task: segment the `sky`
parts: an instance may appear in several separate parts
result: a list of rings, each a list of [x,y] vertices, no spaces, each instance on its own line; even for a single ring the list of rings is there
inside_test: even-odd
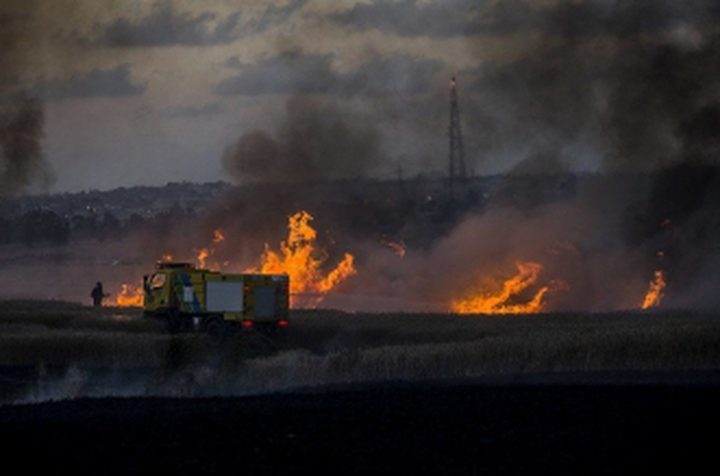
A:
[[[0,54],[0,99],[17,97],[18,91],[37,102],[37,125],[41,126],[36,163],[10,175],[7,171],[25,159],[5,151],[5,176],[28,183],[17,191],[63,192],[137,185],[160,185],[173,181],[258,180],[308,178],[394,177],[401,168],[405,176],[442,174],[447,160],[448,83],[457,74],[469,170],[476,174],[533,171],[654,169],[689,155],[688,144],[698,142],[695,124],[717,123],[718,79],[717,27],[720,9],[711,1],[529,0],[337,0],[201,0],[7,0],[0,5],[0,40],[5,52]]]

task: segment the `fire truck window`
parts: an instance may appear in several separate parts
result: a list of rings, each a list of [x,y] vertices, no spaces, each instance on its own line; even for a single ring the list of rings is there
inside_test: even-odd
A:
[[[153,275],[153,276],[150,283],[150,287],[153,289],[158,289],[163,287],[165,283],[166,279],[166,275],[162,273],[160,273]]]

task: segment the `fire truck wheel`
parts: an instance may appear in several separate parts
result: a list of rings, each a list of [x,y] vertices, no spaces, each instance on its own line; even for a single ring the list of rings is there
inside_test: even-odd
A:
[[[166,316],[167,328],[170,333],[178,333],[181,329],[181,322],[180,317],[177,312],[172,311],[168,312]]]
[[[218,317],[210,317],[206,319],[205,327],[205,331],[213,342],[217,344],[221,343],[224,340],[226,332],[225,325],[224,321]]]

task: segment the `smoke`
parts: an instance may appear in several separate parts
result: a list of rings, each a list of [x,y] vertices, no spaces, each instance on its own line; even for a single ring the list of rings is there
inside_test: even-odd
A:
[[[554,3],[513,12],[514,2],[494,2],[503,14],[492,16],[492,31],[482,31],[483,22],[474,23],[467,40],[479,58],[485,35],[521,34],[526,41],[510,62],[483,63],[482,69],[461,73],[463,118],[486,129],[465,128],[468,143],[482,141],[484,156],[513,157],[504,166],[515,179],[533,178],[493,189],[487,181],[470,191],[482,208],[463,207],[443,199],[438,185],[428,181],[370,190],[365,181],[332,186],[316,182],[366,177],[383,164],[387,147],[404,141],[383,142],[379,123],[393,122],[386,117],[377,121],[356,109],[426,103],[424,87],[399,88],[414,93],[400,100],[388,98],[378,86],[353,95],[370,77],[379,84],[414,84],[412,75],[390,68],[398,59],[367,62],[386,74],[343,73],[344,83],[316,72],[332,73],[330,55],[290,55],[284,74],[248,74],[241,76],[258,87],[235,90],[247,94],[277,92],[314,94],[287,99],[284,115],[272,130],[249,130],[224,152],[224,169],[237,183],[280,183],[284,186],[244,189],[220,203],[194,235],[183,226],[174,233],[149,232],[145,248],[130,241],[127,253],[146,254],[132,271],[135,280],[165,251],[186,260],[196,248],[207,245],[213,227],[222,227],[234,241],[232,251],[218,250],[217,259],[249,264],[259,256],[264,242],[275,243],[283,238],[285,216],[304,208],[316,216],[321,235],[356,254],[359,274],[322,305],[347,309],[447,310],[448,303],[484,281],[495,284],[514,273],[516,260],[541,263],[540,285],[551,286],[547,310],[609,310],[638,307],[654,268],[668,269],[669,293],[679,304],[706,302],[718,280],[717,224],[717,171],[720,123],[720,35],[711,22],[720,12],[711,1],[685,3],[591,1]],[[42,107],[20,87],[24,69],[19,42],[12,42],[0,55],[9,79],[2,86],[2,182],[6,193],[17,193],[48,176],[41,149]],[[619,184],[614,176],[580,188],[574,198],[543,206],[542,197],[564,197],[547,177],[589,167],[596,162],[606,172],[664,171],[655,176]],[[407,120],[414,139],[423,144],[436,117],[418,107]],[[409,243],[407,257],[401,258],[367,237],[382,235]],[[439,123],[444,126],[446,97],[438,97]],[[396,6],[422,10],[424,3],[403,1]],[[427,75],[437,73],[435,66],[426,68]]]
[[[26,31],[25,17],[10,8],[0,8],[0,97],[0,196],[15,195],[24,191],[31,186],[47,187],[52,179],[52,174],[43,154],[41,142],[43,135],[44,116],[42,104],[32,96],[27,85],[29,68],[26,56],[32,44],[32,35]],[[29,2],[28,9],[36,8],[35,2]]]
[[[488,155],[510,149],[530,157],[540,148],[580,170],[600,166],[605,170],[615,172],[659,170],[681,161],[718,163],[718,141],[717,137],[720,58],[720,35],[711,21],[719,16],[716,2],[621,2],[599,1],[565,2],[535,9],[521,19],[507,8],[495,20],[506,25],[495,25],[498,31],[524,32],[526,39],[516,60],[509,63],[493,62],[482,65],[472,89],[480,95],[472,107],[494,118],[490,129],[495,147]],[[469,42],[479,58],[484,54],[482,37],[470,37]]]
[[[227,149],[223,157],[223,167],[236,182],[300,182],[310,180],[331,180],[345,178],[360,178],[382,161],[380,146],[380,135],[368,117],[341,110],[338,106],[313,99],[294,97],[287,100],[285,115],[273,135],[261,130],[253,130],[242,135],[236,144]]]
[[[666,305],[690,307],[718,305],[712,290],[720,281],[718,244],[717,193],[720,138],[720,33],[716,26],[719,10],[716,2],[623,2],[596,0],[580,2],[560,2],[514,12],[510,7],[493,16],[495,33],[522,34],[526,41],[516,50],[517,60],[484,62],[478,70],[465,72],[472,77],[470,101],[463,111],[471,116],[484,115],[485,131],[469,130],[469,134],[481,134],[485,157],[508,157],[513,173],[533,175],[553,174],[576,170],[599,170],[609,175],[590,202],[564,204],[576,210],[560,222],[549,222],[536,213],[522,219],[517,228],[535,239],[535,231],[525,225],[534,221],[539,230],[553,229],[559,236],[568,231],[581,213],[590,231],[572,242],[580,252],[573,267],[562,266],[557,275],[572,276],[568,302],[581,309],[624,304],[622,289],[611,289],[613,280],[626,283],[625,295],[641,292],[642,284],[651,278],[652,269],[663,269],[668,277]],[[467,39],[477,58],[487,57],[485,36],[472,36]],[[615,188],[609,184],[623,173],[652,173],[624,178],[637,184],[635,188]],[[600,228],[595,222],[606,223],[607,200],[615,202],[612,222]],[[548,256],[548,264],[558,260]]]
[[[30,185],[37,184],[44,188],[48,186],[52,177],[50,169],[44,158],[41,143],[43,132],[43,111],[42,106],[38,100],[21,93],[19,96],[12,98],[1,107],[0,114],[0,195],[15,195],[23,191]]]
[[[376,2],[354,6],[343,13],[329,16],[332,23],[362,30],[376,29],[399,36],[430,39],[463,37],[479,67],[459,72],[468,166],[480,172],[506,172],[522,161],[515,172],[536,174],[549,167],[552,172],[598,170],[613,172],[657,171],[682,161],[717,164],[719,103],[720,36],[715,25],[720,13],[715,1],[701,0],[691,2],[590,0],[579,2],[492,2],[482,5],[464,0],[456,0],[442,5],[424,2]],[[373,103],[372,93],[363,100],[383,126],[383,152],[397,157],[422,155],[433,151],[435,164],[443,163],[442,131],[445,125],[445,91],[417,88],[423,94],[408,94],[416,88],[397,87],[398,96]],[[332,56],[289,54],[279,67],[276,57],[262,61],[233,81],[234,91],[247,94],[304,92],[325,93],[340,103],[344,100],[331,67]],[[267,160],[252,157],[283,157],[286,146],[279,134],[250,132],[226,155],[226,167],[236,177],[269,181]],[[422,84],[437,84],[442,63],[424,68],[374,68],[372,74],[357,74],[361,81],[350,81],[348,89],[360,94],[372,80],[382,84],[406,84],[396,78],[422,78]],[[313,177],[319,176],[309,167],[299,167]],[[389,56],[388,64],[400,64],[400,58]],[[416,160],[406,166],[419,172]],[[400,122],[404,123],[401,135],[395,130]],[[449,76],[453,65],[448,63],[445,70]],[[498,43],[505,54],[495,53]],[[393,122],[393,115],[403,118]]]
[[[527,302],[542,286],[549,286],[544,311],[605,311],[638,308],[647,289],[648,270],[645,265],[643,248],[629,248],[617,237],[621,231],[623,206],[615,207],[604,213],[598,213],[585,198],[544,205],[534,209],[522,209],[506,206],[493,207],[485,212],[469,215],[446,236],[437,240],[428,251],[410,246],[403,258],[376,244],[366,243],[358,248],[358,275],[352,278],[341,292],[348,295],[327,297],[324,306],[373,311],[448,312],[453,300],[498,292],[504,281],[517,274],[517,263],[537,263],[542,267],[538,281],[523,294],[514,297],[516,303]]]
[[[720,69],[720,35],[715,33],[698,38],[696,45],[690,46],[673,43],[664,43],[651,47],[649,52],[635,53],[633,64],[622,68],[609,97],[611,133],[614,140],[614,154],[607,154],[607,164],[611,169],[630,168],[646,168],[648,164],[664,167],[683,161],[699,164],[718,164],[718,141],[717,137],[718,113],[718,84],[717,73]]]

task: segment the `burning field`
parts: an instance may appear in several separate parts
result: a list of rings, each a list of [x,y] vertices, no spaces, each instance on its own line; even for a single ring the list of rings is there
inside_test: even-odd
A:
[[[378,184],[381,190],[359,194],[367,204],[356,208],[356,191],[340,191],[332,182],[310,193],[303,186],[287,187],[274,186],[258,190],[233,189],[215,201],[201,217],[179,217],[163,224],[131,227],[111,241],[74,240],[62,245],[8,246],[0,273],[6,297],[84,301],[93,282],[102,281],[109,296],[104,304],[121,307],[142,307],[142,276],[151,272],[157,262],[188,262],[198,268],[222,272],[286,274],[290,279],[291,306],[296,309],[332,308],[348,312],[446,312],[481,315],[526,314],[549,312],[608,312],[656,309],[710,309],[718,303],[714,285],[718,280],[716,261],[720,260],[712,236],[714,224],[704,219],[717,208],[709,195],[685,215],[671,219],[655,209],[655,204],[674,184],[658,185],[664,176],[643,177],[582,177],[574,179],[572,193],[543,201],[539,198],[556,191],[557,185],[543,177],[527,179],[478,180],[465,184],[467,194],[484,192],[487,196],[481,205],[451,203],[443,193],[443,183],[427,185],[411,184],[391,201],[375,202],[390,191],[390,184]],[[307,202],[308,207],[288,211],[288,206],[247,208],[247,202],[265,194],[284,192],[283,203]],[[403,201],[413,194],[434,191],[438,194],[434,201]],[[626,201],[647,200],[640,217],[628,211]],[[598,209],[596,202],[613,188],[618,197]],[[321,203],[323,194],[335,192],[335,199]],[[530,199],[540,201],[531,207],[522,203]],[[400,214],[399,205],[415,207]],[[378,213],[388,214],[390,218],[379,222]],[[701,194],[712,194],[707,184]],[[451,205],[456,209],[450,214],[445,209]]]
[[[558,214],[583,213],[573,207],[558,211],[552,207],[539,213],[530,224],[519,222],[518,229],[511,229],[498,221],[519,219],[512,210],[503,210],[483,216],[470,216],[446,237],[441,237],[431,249],[412,249],[402,240],[394,241],[382,235],[376,242],[345,238],[362,258],[358,264],[354,252],[338,252],[337,241],[325,247],[312,223],[315,218],[307,211],[301,210],[287,217],[287,238],[280,240],[277,252],[267,241],[255,264],[249,264],[246,257],[237,258],[237,250],[243,248],[245,237],[227,239],[222,228],[213,229],[211,244],[184,252],[173,244],[173,253],[163,252],[154,259],[146,257],[147,262],[173,262],[178,255],[198,268],[226,272],[285,274],[290,278],[291,306],[296,309],[327,307],[348,311],[412,311],[486,315],[527,314],[554,311],[600,311],[649,310],[661,305],[666,294],[667,272],[662,268],[651,272],[640,269],[645,260],[641,250],[618,249],[605,251],[606,256],[593,256],[593,250],[580,251],[585,241],[596,237],[571,235],[566,223],[557,222]],[[122,307],[141,307],[143,290],[141,284],[123,283],[106,305]],[[540,258],[543,262],[518,260],[519,255]],[[481,240],[481,246],[469,245],[466,240]],[[616,272],[614,279],[600,273]],[[683,296],[677,296],[675,302],[684,303]],[[539,230],[529,239],[535,225]],[[608,235],[603,231],[597,231],[598,236]],[[629,270],[624,263],[638,268]],[[657,267],[665,265],[658,259]]]
[[[110,240],[70,239],[64,244],[7,245],[0,273],[5,295],[16,299],[2,304],[0,356],[5,403],[88,396],[203,396],[255,394],[348,383],[475,378],[533,378],[538,375],[567,380],[639,372],[651,379],[688,377],[702,381],[720,367],[716,292],[718,255],[709,215],[716,211],[715,190],[707,183],[672,199],[677,181],[697,183],[696,171],[680,169],[671,174],[609,177],[602,176],[478,179],[464,184],[466,196],[483,196],[481,201],[453,202],[445,193],[445,181],[403,184],[376,183],[359,191],[336,183],[230,188],[199,215],[168,215],[126,228]],[[289,275],[290,327],[271,340],[256,332],[237,334],[218,348],[203,334],[168,334],[163,327],[141,317],[144,290],[141,276],[152,272],[157,262],[190,262],[194,267],[229,273],[272,273]],[[96,281],[102,281],[108,296],[101,309],[63,302],[89,302],[89,290]],[[259,197],[276,195],[272,205],[251,206]],[[638,204],[629,212],[628,201]]]
[[[276,474],[328,468],[336,474],[394,469],[398,474],[413,473],[411,464],[438,474],[563,474],[649,472],[674,450],[686,464],[710,445],[697,432],[720,424],[716,401],[720,382],[720,15],[717,0],[619,2],[614,0],[276,1],[30,1],[0,2],[0,438],[14,456],[23,445],[68,473],[71,460],[100,465],[98,474],[153,472],[217,473],[219,469]],[[592,466],[612,454],[622,454],[631,464]]]
[[[482,203],[452,204],[443,193],[445,183],[406,184],[400,193],[394,184],[375,183],[379,190],[338,190],[343,184],[326,183],[309,191],[305,185],[229,190],[200,215],[173,216],[131,227],[104,242],[87,239],[26,247],[7,245],[0,275],[12,300],[2,303],[0,347],[4,403],[97,396],[236,396],[349,383],[461,379],[574,378],[622,378],[630,372],[653,381],[666,378],[705,381],[720,367],[719,329],[715,311],[717,270],[707,214],[716,208],[706,187],[702,200],[682,215],[674,204],[656,212],[656,203],[676,181],[652,175],[640,177],[577,177],[569,193],[554,194],[568,186],[544,177],[470,181],[464,186],[468,195],[485,189]],[[218,347],[203,334],[168,334],[161,324],[141,318],[144,291],[140,276],[151,272],[156,262],[182,262],[225,273],[276,273],[290,276],[291,325],[272,340],[256,332],[237,334]],[[100,309],[65,302],[88,302],[91,285],[100,279],[109,295]],[[277,206],[247,206],[262,195],[281,194]],[[626,200],[639,199],[640,216],[628,212]],[[611,188],[619,198],[607,200]]]

